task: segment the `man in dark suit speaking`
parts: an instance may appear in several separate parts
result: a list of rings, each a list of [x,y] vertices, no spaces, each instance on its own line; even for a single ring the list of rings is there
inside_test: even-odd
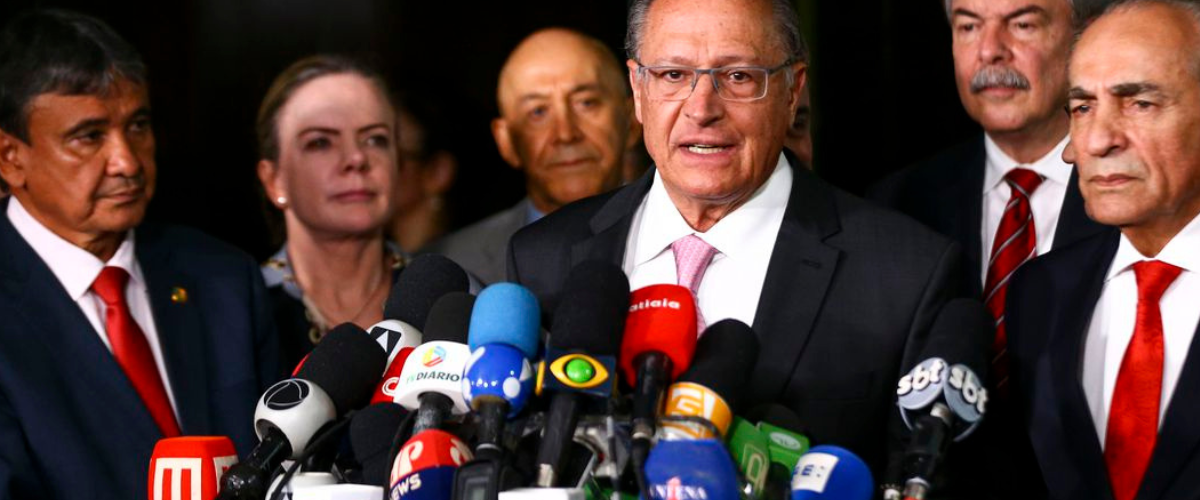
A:
[[[0,34],[0,175],[12,194],[0,204],[0,391],[0,498],[138,498],[146,494],[148,462],[159,438],[189,434],[228,435],[244,455],[255,442],[252,419],[257,397],[277,372],[276,342],[258,266],[247,256],[196,231],[140,224],[155,187],[155,149],[144,66],[136,52],[107,26],[93,18],[60,11],[32,12],[13,18]]]
[[[644,125],[646,146],[657,168],[622,190],[571,204],[519,232],[510,243],[509,278],[530,287],[552,312],[570,268],[587,259],[603,259],[622,266],[635,289],[654,283],[678,283],[691,286],[706,324],[733,317],[753,326],[762,345],[747,396],[750,404],[780,402],[798,413],[815,441],[847,446],[881,472],[898,377],[918,360],[929,325],[951,293],[959,264],[958,246],[905,217],[874,206],[824,184],[782,149],[805,82],[806,54],[791,1],[642,0],[631,6],[627,46],[637,119]]]
[[[1118,1],[1081,33],[1069,64],[1071,135],[1086,211],[1095,221],[1117,227],[1032,261],[1015,274],[1007,310],[1013,366],[1014,394],[1051,499],[1200,499],[1200,344],[1200,182],[1200,5],[1195,0]]]

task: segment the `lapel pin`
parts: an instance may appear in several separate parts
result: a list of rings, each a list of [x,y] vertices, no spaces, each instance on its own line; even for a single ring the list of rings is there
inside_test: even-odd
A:
[[[179,304],[183,304],[187,303],[188,299],[188,292],[182,287],[177,286],[172,288],[170,298],[173,303]]]

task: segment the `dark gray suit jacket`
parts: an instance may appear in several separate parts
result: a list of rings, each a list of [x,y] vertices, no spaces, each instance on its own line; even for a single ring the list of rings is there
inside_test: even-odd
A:
[[[897,379],[920,359],[931,322],[955,289],[960,257],[957,245],[904,216],[873,205],[830,186],[801,168],[794,168],[794,183],[769,265],[753,327],[762,345],[746,396],[746,407],[764,403],[780,403],[796,411],[814,442],[842,445],[857,453],[881,477],[887,448],[897,446],[903,432],[894,403]],[[545,312],[553,311],[566,276],[574,265],[593,258],[621,265],[633,215],[651,186],[653,170],[638,181],[619,190],[571,204],[516,233],[510,244],[509,278],[530,288],[541,301]],[[791,165],[800,164],[789,154]]]
[[[444,255],[457,263],[480,280],[484,285],[505,281],[506,267],[505,255],[510,237],[527,224],[529,217],[530,202],[526,197],[512,207],[492,215],[439,240],[422,249],[422,253],[435,253]]]

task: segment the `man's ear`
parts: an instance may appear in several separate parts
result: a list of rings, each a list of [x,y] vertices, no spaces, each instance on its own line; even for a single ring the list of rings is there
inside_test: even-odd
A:
[[[506,162],[515,169],[521,170],[522,166],[513,141],[510,125],[507,120],[502,118],[494,118],[491,123],[491,130],[499,153]]]
[[[802,62],[798,62],[790,68],[793,78],[793,84],[789,94],[789,108],[791,111],[790,116],[794,116],[802,98],[804,88],[807,83],[807,64]]]
[[[9,185],[10,193],[13,188],[24,187],[27,172],[27,156],[26,152],[29,146],[19,139],[4,130],[0,130],[0,177]]]
[[[637,82],[638,64],[635,60],[629,59],[626,63],[629,73],[629,77],[630,87],[633,93],[634,117],[636,122],[640,124],[645,122],[642,117],[641,102],[641,89]]]
[[[269,203],[278,208],[283,209],[286,204],[286,198],[284,203],[280,203],[278,200],[281,196],[286,197],[287,190],[284,176],[280,174],[280,170],[275,162],[263,159],[257,163],[257,174],[266,194]]]

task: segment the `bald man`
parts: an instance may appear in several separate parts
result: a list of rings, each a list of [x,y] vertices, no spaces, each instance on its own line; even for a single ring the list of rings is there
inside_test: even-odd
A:
[[[464,267],[486,284],[505,280],[505,255],[509,239],[517,230],[568,203],[621,186],[624,156],[641,132],[632,115],[632,102],[626,87],[624,70],[614,55],[598,40],[571,30],[552,28],[538,31],[523,40],[509,56],[501,72],[497,92],[500,115],[492,121],[491,128],[500,154],[509,165],[525,174],[527,196],[517,204],[432,244],[428,251],[444,254]]]

